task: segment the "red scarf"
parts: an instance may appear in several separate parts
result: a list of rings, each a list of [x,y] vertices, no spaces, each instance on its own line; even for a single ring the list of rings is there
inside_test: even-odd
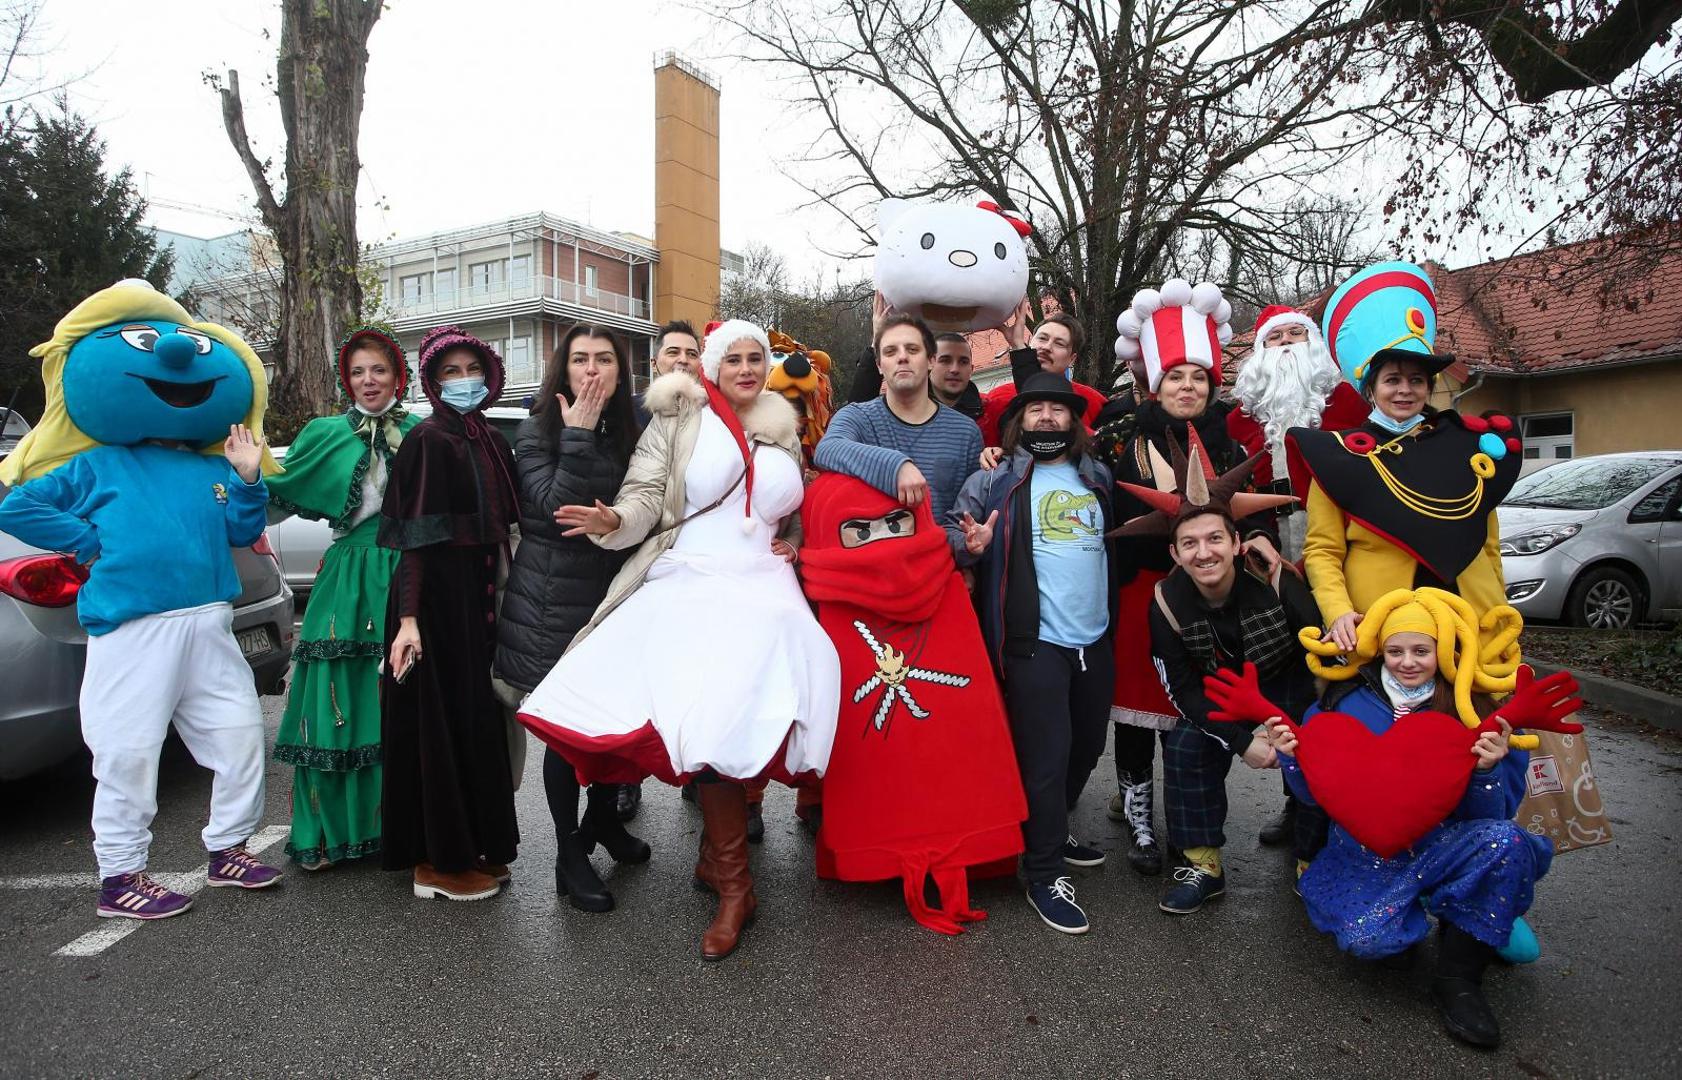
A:
[[[701,380],[707,394],[709,406],[725,425],[735,440],[742,456],[745,472],[745,494],[744,513],[751,520],[751,501],[754,478],[753,454],[744,429],[736,412],[713,381],[703,376]]]

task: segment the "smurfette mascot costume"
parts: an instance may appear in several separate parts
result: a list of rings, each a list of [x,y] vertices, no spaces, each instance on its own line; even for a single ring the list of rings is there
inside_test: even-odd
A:
[[[232,632],[232,602],[241,590],[230,549],[254,544],[263,534],[267,492],[262,473],[279,471],[262,440],[266,385],[260,361],[247,345],[224,327],[195,321],[184,308],[143,281],[123,281],[82,301],[58,323],[52,338],[30,352],[41,360],[47,400],[41,423],[0,466],[0,482],[14,486],[0,507],[0,529],[36,547],[68,554],[87,577],[77,593],[78,617],[89,638],[78,709],[96,780],[92,822],[102,884],[97,914],[150,920],[180,914],[193,902],[145,875],[154,813],[160,749],[172,723],[199,763],[214,772],[209,822],[201,835],[210,855],[208,885],[259,888],[275,883],[280,874],[252,858],[243,846],[258,826],[263,805],[264,748],[262,722],[251,673]]]

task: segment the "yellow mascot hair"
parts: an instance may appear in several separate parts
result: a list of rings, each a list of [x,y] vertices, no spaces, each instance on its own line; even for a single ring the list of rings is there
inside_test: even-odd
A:
[[[1299,631],[1299,640],[1308,651],[1307,663],[1316,676],[1335,682],[1357,677],[1362,666],[1379,656],[1388,637],[1402,631],[1423,633],[1437,640],[1439,676],[1452,683],[1457,716],[1469,728],[1476,728],[1483,722],[1472,703],[1472,693],[1507,694],[1514,689],[1521,656],[1518,639],[1522,629],[1522,616],[1509,605],[1496,605],[1479,620],[1468,602],[1456,594],[1432,588],[1394,590],[1376,601],[1358,625],[1356,649],[1345,655],[1333,641],[1322,641],[1320,627],[1305,627]],[[1533,749],[1539,743],[1534,735],[1513,735],[1508,742],[1517,749]],[[1320,658],[1345,657],[1343,664],[1324,664]]]
[[[0,481],[12,487],[50,472],[76,455],[99,445],[77,427],[67,412],[61,378],[71,346],[97,329],[123,320],[168,320],[199,331],[231,349],[240,358],[251,377],[253,388],[251,406],[243,422],[259,441],[263,438],[262,422],[267,403],[268,383],[259,357],[238,335],[220,325],[196,321],[181,305],[143,280],[129,279],[95,293],[83,300],[59,321],[50,340],[31,349],[29,355],[42,360],[42,377],[45,388],[45,406],[41,420],[0,465]],[[261,472],[269,476],[281,469],[264,444]],[[220,439],[201,451],[209,456],[223,453]]]

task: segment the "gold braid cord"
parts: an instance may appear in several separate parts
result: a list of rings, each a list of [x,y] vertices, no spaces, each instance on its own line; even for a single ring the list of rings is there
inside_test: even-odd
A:
[[[1299,640],[1308,652],[1307,663],[1314,675],[1334,682],[1355,678],[1363,666],[1383,653],[1382,629],[1393,610],[1417,601],[1436,620],[1439,676],[1452,683],[1457,716],[1467,728],[1477,728],[1482,722],[1472,703],[1473,693],[1508,694],[1514,689],[1522,654],[1518,643],[1523,619],[1513,607],[1501,604],[1491,609],[1479,621],[1470,605],[1459,595],[1432,588],[1394,590],[1375,602],[1357,627],[1357,642],[1353,653],[1344,653],[1335,642],[1322,640],[1320,627],[1305,627],[1299,631]],[[1517,749],[1533,749],[1539,744],[1535,735],[1511,735],[1508,744]],[[1322,661],[1332,657],[1343,657],[1341,665]]]

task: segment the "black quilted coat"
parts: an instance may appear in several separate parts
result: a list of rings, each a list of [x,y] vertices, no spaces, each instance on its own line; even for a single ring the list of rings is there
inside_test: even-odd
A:
[[[586,536],[564,537],[552,514],[559,506],[571,504],[592,505],[598,499],[611,505],[626,473],[626,464],[615,461],[607,443],[593,431],[572,427],[561,428],[558,441],[546,435],[538,418],[526,419],[518,429],[514,446],[520,499],[519,516],[520,536],[501,608],[495,669],[497,676],[519,690],[530,692],[550,671],[574,637],[589,621],[630,551],[609,551],[593,543]]]

